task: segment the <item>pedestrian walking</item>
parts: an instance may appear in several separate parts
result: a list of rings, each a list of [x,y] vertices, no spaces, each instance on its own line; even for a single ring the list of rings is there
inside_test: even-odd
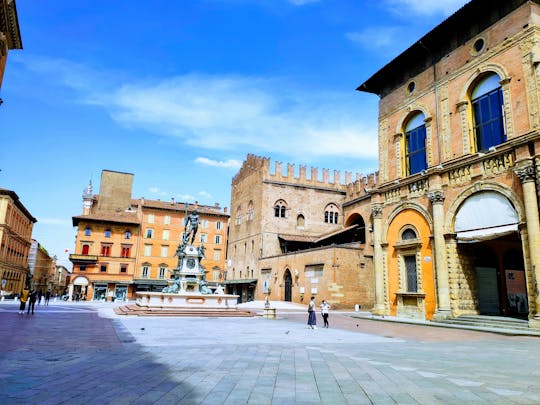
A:
[[[41,305],[42,296],[42,292],[43,291],[39,290],[37,292],[37,301],[38,305]]]
[[[321,314],[323,318],[324,324],[323,328],[328,328],[329,326],[328,320],[329,314],[330,305],[328,304],[326,300],[323,300],[321,306]]]
[[[20,301],[19,314],[23,314],[25,309],[26,305],[29,295],[29,290],[25,289],[24,289],[21,294],[20,297]]]
[[[315,297],[311,297],[311,299],[308,305],[308,324],[311,329],[316,329],[316,323],[315,304]]]
[[[48,289],[45,295],[45,305],[49,305],[49,301],[51,296],[51,291],[49,290]]]
[[[34,312],[35,305],[38,295],[38,293],[34,288],[30,293],[28,297],[29,304],[28,307],[27,312],[27,316],[31,312],[33,316]]]

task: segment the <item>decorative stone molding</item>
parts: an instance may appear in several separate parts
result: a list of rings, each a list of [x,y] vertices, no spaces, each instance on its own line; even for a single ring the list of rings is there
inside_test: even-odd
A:
[[[390,190],[384,193],[385,198],[386,202],[394,202],[399,200],[400,196],[400,189],[398,186],[397,188]]]
[[[434,204],[441,204],[444,202],[445,196],[443,191],[441,190],[436,190],[428,193],[428,197],[431,203]]]
[[[471,166],[469,165],[452,170],[448,172],[449,184],[452,185],[458,185],[468,183],[471,181]]]
[[[515,169],[515,173],[521,182],[522,183],[530,182],[535,180],[535,170],[531,163],[527,165],[527,166]]]
[[[484,175],[489,176],[493,176],[507,171],[514,166],[513,155],[512,153],[506,153],[501,155],[500,155],[489,158],[483,161]]]
[[[463,154],[467,155],[467,154],[471,153],[470,134],[470,129],[467,111],[468,111],[469,102],[466,99],[465,101],[458,102],[456,106],[460,115],[462,135],[462,148]]]
[[[427,178],[423,178],[415,182],[409,184],[408,187],[409,197],[412,197],[422,195],[426,193],[429,187],[429,183]]]
[[[383,206],[382,204],[376,204],[372,205],[372,212],[373,218],[382,218],[382,214]]]

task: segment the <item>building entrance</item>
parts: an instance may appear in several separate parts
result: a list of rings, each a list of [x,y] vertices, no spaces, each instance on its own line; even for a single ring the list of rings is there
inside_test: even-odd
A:
[[[284,300],[289,302],[292,301],[292,278],[291,273],[288,269],[285,271],[284,278]]]
[[[471,250],[471,254],[475,256],[474,267],[478,307],[478,311],[480,315],[504,316],[520,318],[526,318],[528,314],[528,299],[522,251],[516,247],[518,241],[514,241],[501,239],[477,244]]]

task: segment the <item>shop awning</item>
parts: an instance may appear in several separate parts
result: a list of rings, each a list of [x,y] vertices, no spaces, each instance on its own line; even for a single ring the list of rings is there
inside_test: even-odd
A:
[[[257,283],[257,279],[237,279],[233,280],[226,280],[220,283],[221,284],[225,284],[229,285],[234,284],[255,284]]]
[[[494,192],[482,192],[469,197],[462,205],[456,214],[455,227],[456,237],[458,242],[471,243],[494,239],[513,233],[518,231],[518,215],[514,208],[508,199],[501,194]]]

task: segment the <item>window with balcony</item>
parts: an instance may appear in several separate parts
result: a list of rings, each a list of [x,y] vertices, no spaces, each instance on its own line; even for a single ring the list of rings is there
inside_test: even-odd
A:
[[[90,246],[88,244],[84,244],[82,247],[82,255],[87,255],[89,254],[89,250]]]
[[[121,257],[127,258],[130,257],[131,246],[122,246],[121,251]]]

